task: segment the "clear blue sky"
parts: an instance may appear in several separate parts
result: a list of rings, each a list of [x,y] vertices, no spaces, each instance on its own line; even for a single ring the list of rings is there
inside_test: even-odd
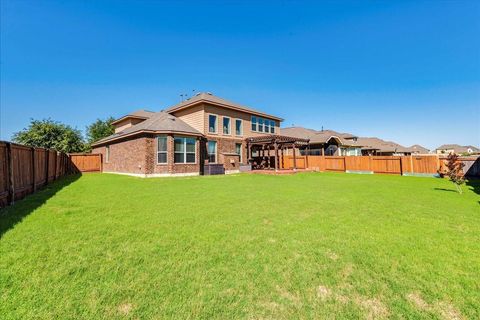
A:
[[[285,118],[284,126],[297,125],[319,129],[323,127],[364,136],[376,136],[406,145],[417,143],[433,148],[443,143],[480,144],[480,1],[381,1],[328,2],[252,1],[231,2],[79,1],[21,1],[1,0],[1,139],[10,139],[12,133],[25,127],[31,119],[51,118],[82,129],[97,118],[117,117],[136,109],[160,110],[179,101],[181,93],[208,91],[220,96]]]

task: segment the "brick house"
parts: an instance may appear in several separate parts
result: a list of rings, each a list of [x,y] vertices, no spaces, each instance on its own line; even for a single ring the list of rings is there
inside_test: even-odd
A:
[[[249,138],[278,135],[282,119],[223,99],[208,93],[200,93],[195,96],[160,112],[154,112],[143,110],[136,111],[122,117],[114,122],[115,133],[94,143],[92,152],[103,154],[103,171],[147,177],[181,175],[198,175],[203,173],[212,166],[220,167],[227,173],[238,172],[241,164],[247,163],[252,154],[247,154],[247,142]]]

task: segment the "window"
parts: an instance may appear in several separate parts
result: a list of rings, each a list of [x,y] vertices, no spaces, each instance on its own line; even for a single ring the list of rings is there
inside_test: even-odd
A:
[[[239,156],[239,162],[242,163],[242,144],[240,143],[236,143],[235,146],[235,150],[236,154],[240,155]]]
[[[165,136],[160,136],[158,137],[157,138],[157,164],[166,164],[167,162],[167,137]]]
[[[273,121],[270,121],[270,133],[274,134],[275,132],[275,121],[271,120]]]
[[[196,163],[196,142],[195,138],[175,137],[174,140],[174,163]]]
[[[223,117],[223,134],[225,134],[229,135],[230,133],[230,118],[228,117]]]
[[[263,128],[264,127],[263,124],[263,120],[264,119],[260,118],[258,120],[258,132],[262,132],[264,131]]]
[[[212,133],[216,133],[217,131],[217,116],[215,115],[209,115],[209,132]]]
[[[267,133],[271,132],[270,131],[270,120],[264,120],[265,125],[264,127],[264,131]]]
[[[207,150],[209,163],[216,163],[217,144],[217,142],[215,141],[208,141]]]
[[[253,131],[257,131],[257,118],[254,116],[252,116],[251,119],[251,130]]]
[[[240,119],[236,119],[235,124],[235,133],[237,136],[241,136],[243,133],[242,120]]]
[[[106,147],[105,162],[107,163],[109,162],[110,154],[110,146],[107,145]]]

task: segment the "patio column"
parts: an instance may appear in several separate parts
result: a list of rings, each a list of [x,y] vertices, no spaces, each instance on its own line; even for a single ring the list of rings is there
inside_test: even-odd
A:
[[[296,151],[295,144],[293,144],[293,170],[296,171]]]
[[[275,172],[279,171],[278,170],[278,156],[277,158],[278,148],[276,140],[274,143],[275,160]]]

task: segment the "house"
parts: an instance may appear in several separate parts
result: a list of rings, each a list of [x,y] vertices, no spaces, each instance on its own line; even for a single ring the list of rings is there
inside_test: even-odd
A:
[[[283,135],[307,139],[309,140],[308,146],[301,147],[299,151],[301,155],[329,155],[342,156],[361,155],[361,148],[357,141],[358,137],[349,133],[341,133],[331,130],[317,130],[296,126],[292,127],[281,128],[281,134]]]
[[[422,155],[429,154],[430,152],[430,150],[420,145],[416,144],[408,148],[411,152],[411,154],[416,155]]]
[[[419,145],[414,145],[410,147],[405,147],[397,143],[391,141],[387,141],[374,137],[359,137],[350,133],[342,133],[332,130],[316,130],[297,126],[292,127],[281,128],[282,135],[290,136],[309,139],[308,145],[299,149],[300,155],[315,155],[338,156],[382,155],[397,156],[415,154],[427,154],[429,150]]]
[[[285,137],[278,139],[280,125],[282,118],[225,100],[210,93],[200,93],[193,97],[159,112],[139,110],[126,115],[113,122],[115,133],[92,144],[94,153],[101,153],[103,157],[103,171],[143,176],[197,175],[203,174],[215,166],[226,173],[239,171],[241,164],[247,163],[252,156],[253,150],[264,150],[275,144],[275,147],[295,141]],[[255,142],[252,138],[258,138]]]
[[[446,144],[442,145],[436,149],[435,150],[436,154],[447,154],[451,153],[462,154],[478,154],[480,153],[480,149],[474,146],[469,145],[467,146],[463,146],[456,144]]]

